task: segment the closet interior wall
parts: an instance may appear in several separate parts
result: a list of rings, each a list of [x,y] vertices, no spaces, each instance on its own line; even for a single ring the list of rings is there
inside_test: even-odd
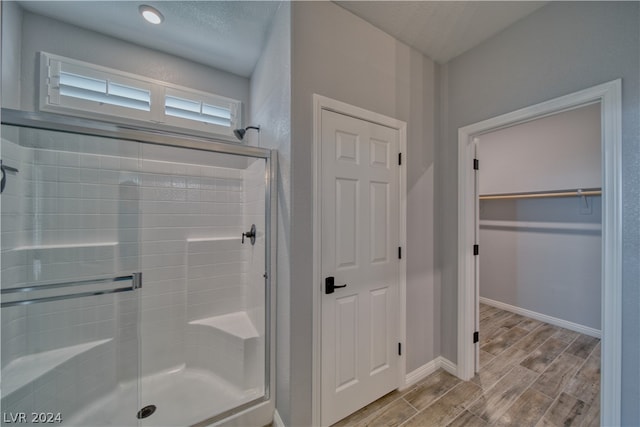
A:
[[[600,332],[601,301],[601,196],[575,196],[567,197],[552,197],[481,200],[479,216],[480,272],[480,298],[482,302],[499,305],[503,308],[528,311],[553,318],[569,327],[569,322],[586,332],[596,335]],[[542,192],[601,188],[600,104],[594,104],[489,133],[478,137],[479,177],[479,195],[487,195]]]

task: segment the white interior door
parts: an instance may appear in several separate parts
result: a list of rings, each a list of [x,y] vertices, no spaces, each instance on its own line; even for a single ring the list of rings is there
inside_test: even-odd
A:
[[[347,285],[328,294],[323,282],[322,312],[322,375],[321,420],[323,425],[330,425],[398,387],[398,339],[399,309],[398,298],[400,263],[398,252],[400,237],[400,190],[398,158],[399,130],[324,110],[321,117],[321,205],[321,270],[323,280],[333,277],[337,286]]]

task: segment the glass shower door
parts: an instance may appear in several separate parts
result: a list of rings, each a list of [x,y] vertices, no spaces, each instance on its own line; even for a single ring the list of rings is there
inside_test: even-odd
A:
[[[2,125],[1,249],[2,361],[1,379],[3,424],[41,424],[49,421],[69,426],[205,426],[253,407],[269,418],[273,409],[270,334],[274,324],[270,316],[273,261],[270,254],[273,184],[277,163],[268,150],[123,129],[92,122],[70,122],[50,116],[35,124],[74,132],[31,128],[31,117],[13,119],[24,126]]]
[[[205,425],[264,397],[266,392],[266,314],[265,242],[266,230],[265,211],[266,159],[185,148],[144,144],[140,152],[142,268],[145,275],[145,286],[142,291],[141,328],[141,406],[153,405],[157,412],[143,420],[143,427]]]
[[[0,197],[1,223],[1,314],[2,328],[0,400],[3,425],[38,425],[50,423],[71,426],[134,426],[140,423],[136,415],[139,410],[139,288],[142,284],[139,263],[139,241],[137,233],[139,213],[139,146],[129,142],[59,132],[2,125],[2,193]]]

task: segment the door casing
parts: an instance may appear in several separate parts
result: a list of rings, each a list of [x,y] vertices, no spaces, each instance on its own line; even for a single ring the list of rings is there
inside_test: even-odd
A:
[[[484,133],[598,102],[601,106],[602,150],[602,302],[601,421],[601,425],[620,425],[621,364],[622,352],[622,213],[621,134],[622,130],[621,83],[619,79],[460,128],[458,132],[458,332],[457,376],[464,380],[470,380],[475,372],[475,357],[477,344],[473,344],[472,338],[475,327],[475,308],[478,285],[477,263],[473,254],[477,221],[475,174],[472,165],[475,152],[474,137]]]
[[[313,97],[314,113],[313,136],[313,277],[313,294],[312,385],[312,423],[316,426],[321,426],[321,374],[322,356],[321,337],[322,326],[321,311],[322,298],[321,255],[321,134],[321,111],[326,110],[396,129],[399,133],[399,149],[403,156],[403,163],[400,167],[400,204],[399,208],[400,224],[400,244],[403,249],[403,255],[406,251],[406,138],[406,126],[405,122],[323,96],[314,93]],[[398,298],[399,327],[398,336],[405,349],[406,335],[406,254],[400,259]],[[404,350],[399,360],[397,386],[401,389],[406,383],[406,354]]]

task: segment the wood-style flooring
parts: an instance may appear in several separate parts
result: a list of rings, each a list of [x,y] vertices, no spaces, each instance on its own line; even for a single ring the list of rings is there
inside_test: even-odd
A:
[[[575,332],[486,305],[480,304],[480,372],[470,381],[464,382],[444,370],[440,369],[406,390],[392,392],[337,423],[333,427],[354,426],[450,427],[471,426],[537,426],[598,426],[600,415],[600,340]]]

